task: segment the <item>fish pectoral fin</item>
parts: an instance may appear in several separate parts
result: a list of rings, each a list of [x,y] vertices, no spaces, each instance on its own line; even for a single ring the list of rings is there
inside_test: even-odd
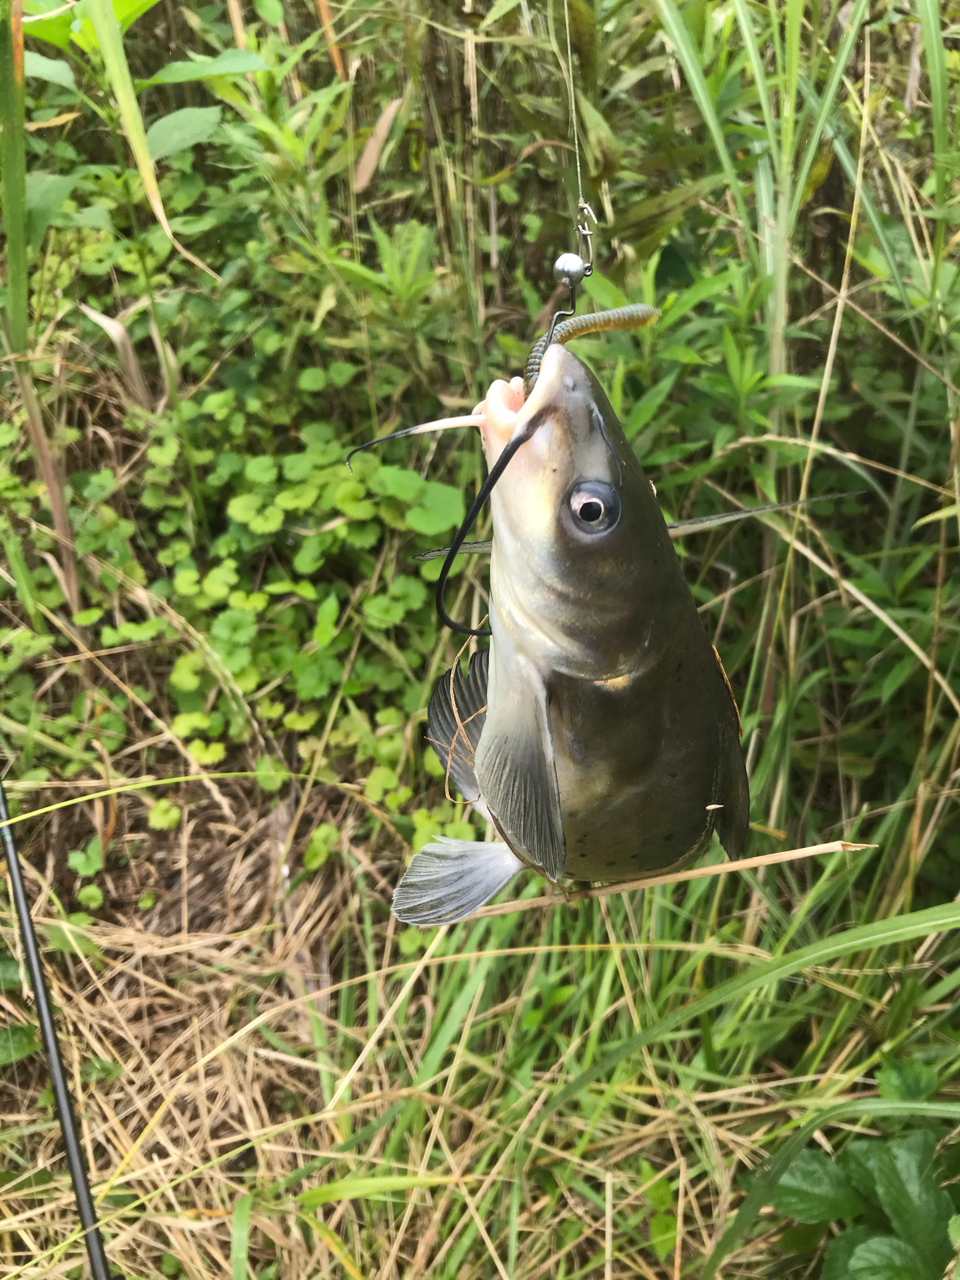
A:
[[[557,883],[565,872],[566,852],[552,739],[549,726],[546,691],[542,681],[529,667],[512,670],[508,695],[497,699],[495,715],[489,711],[477,754],[476,773],[480,789],[499,828],[512,847]]]
[[[442,765],[458,790],[468,801],[475,802],[480,799],[480,790],[475,773],[475,757],[486,715],[488,650],[480,650],[471,657],[466,677],[458,664],[439,678],[433,690],[428,709],[427,736]]]
[[[429,844],[413,857],[394,893],[392,910],[401,922],[422,927],[454,923],[466,918],[496,894],[524,865],[505,844],[498,842],[474,842],[438,837],[435,843]]]

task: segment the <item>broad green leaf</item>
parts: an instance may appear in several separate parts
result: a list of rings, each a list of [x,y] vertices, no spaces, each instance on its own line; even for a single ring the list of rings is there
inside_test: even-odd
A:
[[[75,169],[72,173],[61,175],[37,171],[26,174],[26,204],[30,242],[35,248],[39,247],[46,230],[64,202],[71,194],[80,179],[80,175]]]
[[[730,291],[734,284],[729,270],[715,275],[706,276],[664,303],[662,313],[657,325],[657,330],[661,333],[676,323],[694,308],[710,298]]]
[[[151,158],[155,162],[197,144],[208,141],[219,127],[221,116],[220,106],[205,108],[183,108],[157,120],[147,132],[146,139]]]
[[[579,92],[576,97],[582,119],[588,153],[592,151],[598,170],[609,171],[615,168],[621,153],[621,146],[609,124],[601,112],[592,103],[586,93]]]
[[[850,1280],[849,1262],[856,1249],[867,1240],[873,1238],[877,1233],[864,1225],[856,1225],[843,1231],[830,1242],[825,1252],[819,1280]]]
[[[368,598],[363,602],[362,611],[365,617],[377,627],[386,627],[395,625],[401,621],[405,612],[405,608],[401,602],[381,593]]]
[[[427,588],[421,579],[406,575],[399,575],[390,583],[389,594],[391,598],[400,602],[407,612],[421,608],[427,599]]]
[[[33,19],[24,25],[24,31],[29,37],[44,40],[63,50],[67,50],[71,40],[71,26],[75,19],[75,10],[62,11],[63,6],[60,0],[24,0],[23,7],[24,16]],[[56,10],[62,10],[51,17],[47,18],[40,16]]]
[[[932,1168],[937,1139],[928,1130],[917,1130],[883,1144],[875,1154],[874,1170],[876,1193],[884,1211],[901,1240],[909,1244],[923,1260],[925,1269],[940,1276],[951,1253],[948,1235],[948,1224],[954,1210],[951,1198],[940,1186]]]
[[[673,1197],[668,1178],[662,1176],[658,1177],[656,1169],[646,1160],[641,1158],[640,1167],[640,1173],[642,1182],[646,1187],[644,1194],[652,1207],[657,1211],[665,1212],[673,1206]]]
[[[464,501],[462,492],[452,486],[436,482],[428,482],[419,503],[406,512],[406,520],[409,527],[417,532],[433,536],[451,528],[458,527],[465,515]]]
[[[775,1207],[782,1213],[806,1224],[815,1224],[856,1218],[862,1209],[862,1204],[840,1167],[823,1152],[807,1149],[793,1161],[780,1180],[772,1200]]]
[[[221,742],[213,742],[207,743],[200,739],[193,739],[185,744],[190,753],[200,766],[207,766],[219,763],[224,757],[226,753],[226,746]]]
[[[150,809],[148,815],[148,826],[155,830],[164,830],[175,829],[179,823],[182,815],[180,807],[165,798],[160,798]]]
[[[72,69],[68,63],[61,59],[51,59],[30,50],[24,50],[24,73],[26,77],[33,77],[71,89],[76,87]],[[35,34],[28,27],[29,34]]]
[[[170,63],[147,80],[142,82],[140,87],[144,88],[162,84],[170,84],[200,81],[219,76],[260,72],[269,69],[263,59],[254,51],[230,48],[225,50],[216,57]]]
[[[663,1262],[675,1253],[678,1223],[676,1215],[672,1213],[660,1212],[653,1215],[650,1220],[648,1228],[649,1232],[650,1244],[659,1261]]]
[[[304,867],[308,870],[315,870],[326,863],[339,837],[338,827],[331,823],[321,823],[311,834],[310,840],[304,856]]]
[[[248,524],[256,516],[263,504],[263,495],[254,492],[241,494],[231,499],[227,506],[227,514],[229,518],[243,524]]]
[[[881,1117],[904,1118],[946,1119],[956,1125],[960,1120],[960,1104],[933,1102],[888,1102],[882,1099],[869,1098],[815,1108],[811,1116],[783,1143],[761,1171],[754,1176],[753,1183],[735,1218],[707,1259],[699,1280],[714,1280],[718,1266],[754,1221],[764,1205],[770,1203],[780,1178],[806,1144],[815,1129],[824,1127],[836,1120],[867,1117],[874,1121]],[[899,935],[902,928],[910,928],[912,937],[928,935],[929,912],[924,910],[900,918],[854,929],[841,936],[846,939],[877,929],[878,924],[886,926],[888,939],[894,942],[905,940]],[[873,1179],[870,1173],[865,1184],[855,1173],[845,1161],[845,1169],[863,1193]],[[865,1149],[881,1145],[865,1139],[856,1144]],[[818,943],[801,950],[808,954],[819,949],[822,944]],[[952,918],[941,908],[932,908],[942,918]],[[850,949],[857,952],[861,947],[856,944]],[[847,1155],[852,1142],[841,1155]]]
[[[336,632],[336,625],[339,614],[339,602],[335,594],[330,594],[317,609],[317,618],[313,633],[313,637],[320,649],[326,648],[331,642]]]
[[[324,369],[318,366],[313,366],[302,370],[299,374],[297,380],[297,385],[299,389],[309,392],[321,392],[327,385],[327,375]]]
[[[69,14],[69,39],[87,54],[94,52],[99,44],[90,0],[81,0]],[[118,34],[122,36],[135,21],[154,6],[159,0],[112,0],[111,7]]]
[[[291,777],[290,773],[284,764],[275,757],[268,755],[258,757],[255,767],[255,778],[262,790],[271,793],[279,791]]]
[[[397,787],[399,779],[395,771],[387,766],[379,765],[370,772],[365,784],[365,794],[373,803],[379,803],[387,791],[391,790]]]
[[[244,467],[244,477],[251,482],[260,485],[269,485],[274,483],[278,474],[278,464],[274,457],[264,454],[259,454],[249,458]]]
[[[86,850],[74,850],[68,854],[68,866],[77,874],[84,877],[88,877],[98,874],[103,868],[104,863],[100,840],[95,836],[89,843]]]
[[[690,347],[679,345],[672,345],[660,350],[659,355],[662,360],[675,360],[685,364],[698,364],[702,365],[710,363],[704,357]]]
[[[679,369],[674,368],[650,388],[645,393],[633,406],[624,423],[624,432],[628,440],[632,440],[653,417],[670,394],[679,376]]]
[[[285,511],[297,510],[304,511],[314,506],[320,493],[319,486],[305,483],[280,491],[275,498],[275,505]]]
[[[68,954],[96,955],[98,951],[96,944],[87,936],[85,929],[95,921],[85,912],[76,912],[68,915],[67,920],[50,926],[47,934],[48,944],[51,949]]]
[[[426,483],[414,470],[394,466],[384,465],[368,480],[369,489],[378,494],[392,497],[404,502],[412,502],[422,494]]]
[[[93,910],[98,910],[103,904],[103,893],[99,886],[92,884],[88,884],[79,889],[76,896],[79,903],[86,908]]]
[[[10,1023],[0,1029],[0,1068],[23,1060],[39,1050],[40,1046],[36,1026]]]
[[[284,20],[284,12],[281,0],[254,0],[254,7],[260,19],[271,25],[277,25]]]
[[[606,310],[615,309],[629,305],[631,300],[610,280],[597,271],[584,279],[583,286],[584,291],[596,305],[599,310]]]
[[[893,1236],[875,1236],[861,1244],[855,1249],[848,1263],[848,1280],[939,1280],[940,1272],[934,1273],[925,1268],[921,1258],[911,1246]]]

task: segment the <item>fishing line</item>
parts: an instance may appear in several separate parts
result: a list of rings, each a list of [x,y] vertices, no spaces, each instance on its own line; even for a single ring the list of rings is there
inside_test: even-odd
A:
[[[19,925],[25,960],[35,998],[38,1023],[51,1075],[51,1086],[79,1216],[85,1235],[85,1241],[93,1280],[110,1280],[110,1272],[100,1233],[56,1029],[51,1000],[43,969],[39,945],[31,914],[20,862],[13,839],[5,790],[0,780],[0,823],[13,901]]]
[[[564,0],[564,5],[566,44],[566,74],[565,78],[568,95],[575,156],[578,196],[578,213],[587,207],[583,195],[577,112],[573,74],[569,7],[569,0]]]

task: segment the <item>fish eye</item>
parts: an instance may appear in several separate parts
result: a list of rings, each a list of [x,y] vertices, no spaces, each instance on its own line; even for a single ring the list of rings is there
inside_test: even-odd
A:
[[[568,495],[567,505],[575,529],[579,532],[592,535],[607,532],[617,524],[621,511],[619,494],[612,485],[601,481],[585,481],[575,485]]]

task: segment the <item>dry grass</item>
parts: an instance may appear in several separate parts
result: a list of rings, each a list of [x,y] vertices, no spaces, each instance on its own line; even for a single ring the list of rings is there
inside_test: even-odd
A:
[[[334,1240],[342,1240],[346,1275],[437,1275],[468,1222],[479,1236],[459,1274],[547,1276],[565,1255],[581,1274],[673,1276],[681,1271],[637,1247],[628,1223],[643,1216],[647,1188],[627,1157],[641,1153],[674,1183],[684,1207],[681,1256],[692,1259],[708,1252],[731,1212],[731,1170],[760,1160],[762,1138],[789,1118],[792,1091],[818,1082],[770,1076],[732,1089],[680,1089],[662,1077],[670,1064],[647,1055],[648,1078],[617,1088],[623,1116],[596,1125],[572,1115],[542,1130],[537,1113],[583,1050],[583,1036],[571,1042],[551,1070],[518,1080],[509,1041],[489,1032],[518,1020],[528,995],[521,989],[484,1009],[479,985],[443,1063],[422,1075],[435,1030],[432,1006],[446,966],[473,972],[489,957],[477,952],[397,962],[392,922],[373,954],[377,966],[340,983],[328,979],[330,946],[363,955],[362,907],[350,876],[340,871],[304,884],[295,907],[260,918],[279,844],[269,814],[245,840],[185,842],[192,868],[182,885],[182,910],[195,898],[210,924],[181,932],[170,913],[134,925],[90,927],[97,955],[69,957],[56,969],[55,997],[71,1026],[63,1041],[67,1065],[82,1104],[84,1140],[113,1255],[130,1274],[155,1275],[166,1250],[192,1278],[228,1275],[237,1202],[254,1188],[250,1261],[275,1259],[281,1276],[337,1275]],[[52,1184],[28,1192],[14,1179],[0,1196],[7,1249],[2,1275],[65,1275],[79,1257],[71,1195],[59,1170],[59,1135],[53,1120],[37,1123],[37,1095],[46,1077],[38,1061],[7,1074],[0,1100],[4,1147],[17,1151],[27,1176],[50,1170]],[[413,1190],[378,1209],[349,1199],[323,1207],[323,1236],[306,1226],[294,1195],[342,1176],[375,1176],[382,1168],[457,1180],[451,1187]],[[423,1127],[406,1133],[400,1157],[385,1158],[391,1108],[416,1101],[423,1105]],[[123,1067],[117,1079],[83,1085],[83,1065],[97,1058]],[[761,1238],[737,1264],[737,1276],[761,1275],[769,1241]],[[631,993],[620,991],[600,1014],[597,1026],[627,1008],[640,1025]],[[334,1151],[362,1125],[376,1131],[354,1154]],[[616,1221],[609,1250],[603,1187],[610,1177]],[[357,993],[353,1028],[341,1017],[347,989]],[[396,1024],[397,993],[412,991],[403,1025]],[[594,948],[601,958],[635,945],[601,941]],[[210,931],[218,899],[225,904],[223,932]],[[572,1219],[578,1226],[571,1241],[560,1228]],[[8,927],[2,939],[15,953],[17,941]],[[176,863],[180,850],[167,850],[167,866]],[[504,1267],[513,1247],[515,1271]],[[530,1154],[518,1169],[518,1149]]]

